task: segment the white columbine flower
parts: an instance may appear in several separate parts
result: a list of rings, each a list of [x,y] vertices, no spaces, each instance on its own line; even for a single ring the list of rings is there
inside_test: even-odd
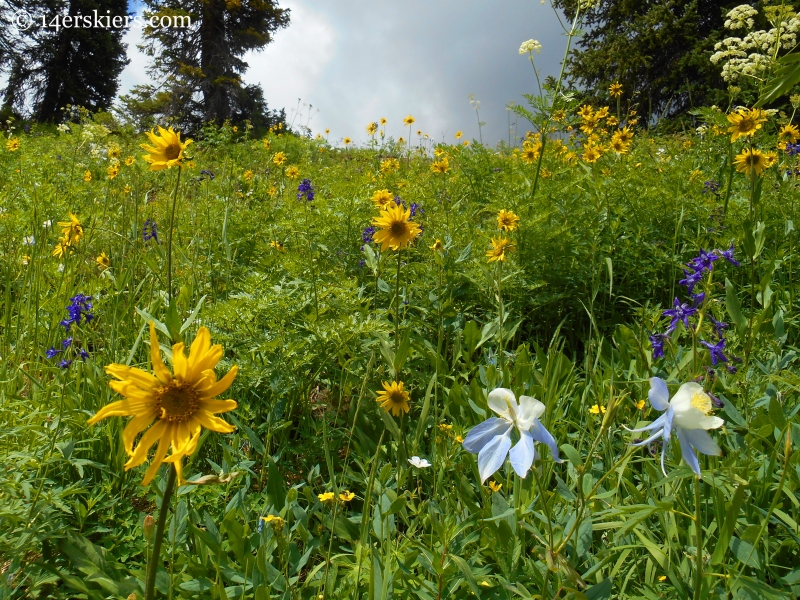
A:
[[[422,459],[416,455],[411,458],[407,461],[413,466],[420,469],[430,467],[431,463],[426,459]]]
[[[694,472],[699,476],[700,472],[699,463],[694,451],[696,449],[704,454],[718,456],[722,454],[720,447],[710,437],[706,430],[719,428],[724,424],[724,420],[710,414],[713,407],[711,397],[703,390],[702,386],[694,382],[684,383],[670,400],[667,384],[661,378],[653,377],[650,382],[649,400],[654,409],[666,412],[646,427],[627,430],[632,432],[655,431],[654,435],[632,446],[644,446],[662,437],[662,446],[661,467],[665,477],[664,457],[667,444],[673,431],[677,434],[680,442],[683,458]]]
[[[519,50],[519,54],[523,55],[530,52],[535,52],[539,54],[543,46],[535,39],[531,39],[522,43]]]
[[[499,417],[493,417],[478,425],[470,431],[463,443],[463,447],[469,452],[478,454],[478,464],[481,483],[501,468],[507,456],[516,473],[524,478],[537,456],[534,446],[535,440],[547,444],[555,461],[564,462],[559,458],[557,445],[554,438],[539,421],[539,417],[546,411],[544,404],[530,396],[521,396],[519,405],[512,390],[497,387],[488,394],[488,405]],[[521,438],[513,448],[511,436],[515,428]]]

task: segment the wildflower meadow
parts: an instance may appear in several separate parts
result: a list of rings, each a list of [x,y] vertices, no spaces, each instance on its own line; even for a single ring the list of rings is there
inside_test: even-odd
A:
[[[533,94],[516,111],[527,132],[495,146],[460,134],[436,141],[413,115],[379,115],[364,125],[367,143],[296,131],[289,126],[209,125],[190,135],[168,123],[142,132],[106,113],[68,107],[61,125],[8,123],[0,167],[0,598],[169,599],[513,599],[779,599],[800,597],[800,392],[796,265],[800,162],[799,95],[786,98],[788,110],[767,109],[756,101],[696,109],[696,127],[665,134],[642,119],[637,99],[617,81],[604,88],[605,103],[588,104],[563,88],[563,77],[536,85],[538,41],[529,39],[512,59],[531,61]],[[728,77],[753,65],[725,57],[733,41],[713,56]],[[387,119],[404,126],[404,140],[385,135]],[[580,26],[579,10],[566,41],[570,45]],[[746,25],[747,10],[730,17]]]

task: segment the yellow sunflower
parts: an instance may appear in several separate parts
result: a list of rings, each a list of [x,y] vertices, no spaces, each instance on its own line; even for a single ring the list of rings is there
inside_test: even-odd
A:
[[[578,110],[577,114],[582,118],[589,118],[593,115],[594,111],[593,107],[590,105],[584,105]]]
[[[110,259],[103,250],[100,255],[96,257],[95,261],[100,269],[103,270],[110,268]]]
[[[107,169],[107,175],[109,180],[113,179],[118,175],[120,171],[120,167],[119,164],[111,164]]]
[[[626,126],[621,129],[615,132],[612,136],[612,140],[618,140],[625,144],[629,144],[633,141],[634,135],[632,131]]]
[[[408,126],[412,125],[415,121],[414,117],[410,115],[406,117],[405,117],[403,121],[404,125]]]
[[[492,239],[491,242],[492,248],[486,251],[486,255],[489,263],[497,261],[505,262],[506,258],[506,253],[513,251],[514,245],[510,239],[499,236]]]
[[[339,499],[344,502],[348,502],[352,500],[355,496],[356,495],[348,490],[345,490],[339,494]]]
[[[69,254],[72,249],[72,245],[70,244],[69,240],[65,238],[61,238],[53,249],[52,256],[56,257],[60,259]]]
[[[288,178],[293,179],[297,178],[299,176],[300,172],[298,167],[294,166],[290,166],[286,169],[285,173]]]
[[[20,142],[19,138],[12,138],[6,141],[6,149],[11,152],[18,150],[20,147]]]
[[[149,153],[143,156],[144,160],[150,164],[150,170],[155,171],[174,166],[180,166],[183,159],[183,153],[185,149],[192,142],[191,138],[182,143],[180,137],[180,132],[175,132],[171,126],[168,130],[158,126],[159,135],[155,135],[154,131],[146,132],[146,134],[153,145],[142,144],[139,146]]]
[[[750,136],[754,135],[757,130],[761,128],[763,123],[767,121],[766,113],[760,109],[753,109],[742,108],[726,116],[731,125],[727,130],[731,134],[731,141],[734,142],[741,137]]]
[[[429,170],[433,173],[441,174],[445,174],[450,170],[449,161],[447,157],[443,157],[441,160],[432,162]]]
[[[407,413],[410,411],[409,400],[409,393],[404,390],[404,384],[401,380],[400,382],[383,382],[383,390],[379,391],[376,400],[386,412],[391,412],[393,416],[401,416],[402,413]]]
[[[62,228],[63,238],[70,246],[80,241],[84,236],[84,230],[80,221],[74,213],[69,214],[70,221],[58,222],[58,225]]]
[[[182,458],[194,453],[203,427],[221,433],[231,433],[235,428],[214,414],[235,410],[237,403],[233,400],[213,400],[229,388],[238,372],[238,367],[234,366],[218,381],[214,369],[224,353],[221,345],[212,345],[209,330],[201,326],[186,358],[183,342],[172,346],[173,374],[168,370],[162,361],[155,326],[150,322],[150,350],[153,373],[120,364],[107,365],[105,371],[120,381],[110,381],[109,387],[126,398],[105,406],[87,422],[92,425],[105,418],[113,416],[133,416],[122,433],[124,447],[129,459],[125,466],[126,471],[147,461],[149,448],[159,442],[152,461],[141,484],[147,486],[156,474],[162,462],[173,463],[180,484],[182,480]],[[134,440],[143,433],[135,449]],[[165,456],[171,445],[172,455]]]
[[[129,156],[125,159],[124,164],[127,166],[132,166],[135,162],[135,157],[131,156]]]
[[[275,165],[280,166],[281,166],[286,162],[287,158],[284,152],[281,151],[276,153],[273,157],[272,161]]]
[[[392,203],[394,198],[392,194],[386,189],[378,190],[373,193],[371,200],[379,209],[383,209],[388,207]]]
[[[504,231],[512,231],[517,229],[520,219],[513,211],[508,211],[504,209],[501,209],[497,216],[498,228]]]
[[[623,142],[619,139],[612,138],[611,143],[610,141],[609,148],[617,154],[625,154],[630,150],[630,145]]]
[[[597,161],[603,154],[603,148],[596,146],[591,146],[587,145],[583,154],[582,157],[583,160],[588,163],[593,163]]]
[[[433,244],[429,247],[432,251],[436,252],[440,252],[443,251],[443,245],[440,239],[437,238]]]
[[[83,179],[86,182],[90,182],[92,179],[92,174],[90,170],[86,170],[84,174]]]
[[[757,149],[744,148],[741,153],[734,158],[734,163],[738,172],[744,173],[749,177],[754,175],[758,176],[773,163],[766,154]]]
[[[377,122],[372,122],[367,126],[366,130],[369,135],[374,135],[377,131],[378,130],[378,126]]]
[[[380,216],[373,220],[372,225],[379,229],[373,236],[373,241],[381,245],[381,252],[389,248],[396,250],[407,247],[412,241],[422,233],[419,224],[410,220],[410,209],[406,209],[401,205],[390,206],[382,210]]]
[[[778,135],[779,140],[793,144],[797,142],[800,137],[800,131],[797,126],[792,124],[788,124],[783,126]]]
[[[619,82],[614,82],[616,83],[611,84],[609,88],[609,95],[613,98],[617,98],[621,97],[623,88]]]

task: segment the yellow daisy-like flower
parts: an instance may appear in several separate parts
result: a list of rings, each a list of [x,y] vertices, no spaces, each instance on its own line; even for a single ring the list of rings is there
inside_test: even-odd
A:
[[[125,185],[125,187],[123,189],[123,193],[126,194],[130,194],[132,191],[132,189],[130,185]]]
[[[486,256],[489,263],[497,261],[501,262],[505,262],[506,258],[506,253],[513,251],[514,246],[510,239],[499,236],[492,239],[491,242],[492,248],[486,251]]]
[[[277,188],[274,185],[270,187],[268,191],[268,195],[272,197],[276,196],[278,192]]]
[[[390,174],[394,172],[399,170],[400,166],[399,160],[395,158],[389,158],[382,161],[380,169],[382,173],[386,174]]]
[[[376,400],[386,412],[391,412],[393,416],[401,416],[402,413],[407,413],[410,411],[409,400],[409,393],[404,390],[404,383],[401,381],[392,383],[386,382],[382,383],[384,389],[379,391]]]
[[[84,229],[80,221],[74,213],[70,213],[69,217],[70,221],[58,222],[58,224],[62,229],[63,237],[67,242],[68,244],[73,245],[80,241],[84,236]]]
[[[464,440],[464,437],[461,435],[456,435],[455,437],[455,441],[460,444],[462,444]]]
[[[383,209],[388,207],[392,203],[394,198],[392,194],[386,189],[378,190],[373,193],[371,200],[379,209]]]
[[[606,119],[607,126],[614,127],[618,125],[619,123],[618,118],[612,115]]]
[[[407,247],[412,241],[422,233],[419,224],[410,220],[410,209],[405,208],[401,205],[389,206],[382,210],[380,215],[371,222],[378,230],[373,236],[373,241],[381,245],[381,251],[385,251],[389,248],[396,250]]]
[[[435,252],[441,252],[443,249],[443,245],[440,239],[437,238],[434,243],[430,246],[430,249]]]
[[[783,126],[778,135],[779,140],[784,142],[795,143],[800,139],[800,131],[797,126],[792,124],[788,124]]]
[[[526,164],[530,164],[538,160],[540,155],[540,146],[530,145],[525,145],[522,150],[521,157],[522,161],[526,163]]]
[[[404,118],[403,122],[405,126],[409,126],[412,125],[415,121],[414,117],[410,115],[408,115],[408,116]]]
[[[254,174],[252,170],[246,170],[243,174],[243,179],[247,182],[251,182],[254,178]]]
[[[109,180],[111,180],[115,178],[119,173],[120,172],[120,168],[119,164],[112,164],[114,165],[110,165],[107,169],[107,175]]]
[[[589,409],[589,413],[597,415],[604,414],[606,411],[606,407],[596,404]]]
[[[345,137],[343,140],[343,143],[347,146],[351,144],[352,142],[352,141],[349,137]]]
[[[11,152],[13,152],[19,149],[20,147],[20,142],[19,138],[12,138],[6,141],[6,149]]]
[[[496,482],[496,481],[492,480],[491,482],[490,480],[489,487],[491,488],[493,492],[498,492],[502,489],[502,484]]]
[[[452,424],[441,423],[437,426],[441,431],[445,432],[449,432],[453,428]]]
[[[124,164],[127,166],[132,166],[135,162],[135,157],[131,156],[129,156],[125,159]]]
[[[366,128],[366,130],[369,135],[373,135],[377,132],[378,128],[378,126],[377,122],[371,122]]]
[[[269,150],[271,146],[271,142],[268,138],[264,138],[262,142],[265,149]]]
[[[593,106],[589,105],[584,105],[578,110],[577,114],[582,118],[591,118],[594,112]]]
[[[180,166],[182,163],[184,150],[192,142],[191,138],[182,143],[180,137],[180,132],[175,132],[172,127],[166,130],[159,126],[158,129],[159,135],[156,135],[154,131],[146,132],[146,134],[153,145],[142,144],[139,146],[147,152],[143,157],[146,162],[150,163],[150,171],[156,171],[175,166]]]
[[[754,175],[759,177],[762,172],[772,164],[770,157],[760,150],[756,149],[744,148],[741,153],[734,158],[734,163],[738,172],[744,173],[749,177]]]
[[[237,403],[233,400],[214,400],[229,388],[238,372],[238,367],[234,365],[222,379],[217,379],[214,368],[223,356],[222,345],[212,345],[208,328],[201,326],[186,358],[183,342],[172,346],[173,374],[169,371],[162,361],[155,325],[150,322],[150,355],[153,373],[120,364],[112,364],[105,367],[106,372],[119,380],[109,382],[110,387],[126,399],[108,404],[87,421],[90,426],[110,416],[132,416],[122,433],[123,444],[129,459],[125,466],[126,471],[147,461],[149,449],[158,442],[152,461],[146,472],[142,485],[149,485],[163,462],[173,463],[180,484],[182,480],[182,458],[194,453],[203,428],[222,433],[233,432],[235,427],[214,415],[236,409]],[[134,449],[134,443],[139,434],[143,435]],[[165,456],[171,445],[171,456]]]
[[[67,238],[61,238],[53,249],[52,256],[59,258],[62,258],[68,254],[72,250],[72,246]]]
[[[646,404],[644,399],[638,400],[640,401],[635,402],[635,407],[640,410],[642,410],[644,409]]]
[[[460,139],[463,135],[463,132],[459,130],[455,133],[455,137],[456,139]]]
[[[339,499],[344,502],[348,502],[352,500],[355,496],[356,495],[348,490],[345,490],[339,494]]]
[[[298,167],[294,166],[291,166],[286,169],[285,173],[288,178],[293,179],[297,178],[299,176],[300,172]]]
[[[268,515],[265,517],[259,517],[262,521],[268,524],[272,527],[274,531],[281,531],[285,524],[285,520],[278,516],[272,515]]]
[[[763,123],[767,121],[766,113],[760,109],[752,109],[742,108],[726,116],[731,125],[728,130],[731,135],[731,141],[734,142],[741,137],[750,136],[754,135],[757,130],[761,128]]]
[[[92,174],[90,170],[86,170],[84,173],[83,178],[84,182],[90,182],[92,179]]]
[[[621,97],[622,93],[623,87],[619,82],[615,82],[609,86],[609,95],[613,98],[617,98]]]
[[[270,242],[270,246],[276,250],[281,252],[285,252],[285,247],[283,243],[279,240],[275,240]]]
[[[276,153],[273,157],[272,161],[275,165],[280,166],[281,166],[286,162],[287,158],[284,152],[281,151]]]
[[[334,500],[335,496],[333,492],[326,492],[318,495],[319,500],[322,502],[329,502]]]
[[[612,140],[616,139],[620,141],[625,144],[629,144],[633,141],[634,135],[632,131],[626,126],[619,130],[615,132],[612,136]]]
[[[330,132],[330,129],[328,128],[327,129],[326,127],[325,132],[327,136]]]
[[[501,209],[497,216],[498,228],[504,231],[513,231],[517,229],[520,219],[513,211],[508,211],[504,209]]]
[[[566,113],[563,109],[559,109],[554,112],[552,116],[553,120],[558,122],[563,121],[566,117]]]
[[[432,162],[430,168],[430,172],[438,174],[446,174],[450,168],[449,161],[447,157],[443,157],[441,160]]]
[[[462,142],[463,146],[469,146],[469,140],[465,140]]]
[[[100,255],[96,257],[95,261],[100,269],[103,270],[110,268],[110,259],[103,250]]]
[[[593,163],[603,156],[603,152],[601,147],[593,146],[586,146],[582,158],[585,162],[589,163]]]
[[[593,118],[595,121],[599,121],[607,117],[609,113],[609,108],[610,107],[606,106],[600,109],[594,113]]]
[[[617,154],[625,154],[630,150],[630,145],[623,142],[617,138],[612,138],[612,139],[608,147],[612,150]]]

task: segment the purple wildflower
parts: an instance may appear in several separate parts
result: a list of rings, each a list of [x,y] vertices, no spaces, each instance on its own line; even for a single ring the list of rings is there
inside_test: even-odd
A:
[[[709,192],[714,194],[718,194],[721,184],[712,180],[704,182],[704,188],[702,193],[707,193]]]
[[[720,256],[726,259],[732,264],[739,268],[740,264],[734,257],[734,245],[732,241],[729,249],[724,251],[718,250],[716,251],[720,253]]]
[[[667,338],[668,338],[667,334],[654,334],[649,336],[653,351],[653,359],[663,358],[664,354],[664,344]]]
[[[699,255],[689,262],[689,266],[699,272],[712,270],[713,266],[713,262],[719,258],[713,251],[707,252],[701,249]]]
[[[86,361],[89,357],[89,353],[86,350],[82,348],[78,350],[78,354],[82,360]]]
[[[674,300],[673,308],[663,311],[663,315],[672,318],[670,329],[674,328],[680,320],[682,321],[687,329],[690,327],[688,318],[696,313],[698,309],[695,307],[691,307],[685,303],[680,303],[677,297]]]
[[[412,217],[416,216],[416,213],[419,212],[420,214],[424,214],[424,210],[421,206],[421,205],[415,202],[410,205],[410,216]]]
[[[143,241],[147,242],[152,239],[159,243],[157,225],[155,221],[148,218],[144,224],[142,233]]]
[[[69,337],[62,341],[62,346],[65,350],[66,349],[70,346],[71,346],[73,339],[71,335],[70,337]]]
[[[374,226],[368,225],[362,233],[362,241],[366,244],[373,242],[373,236],[376,231]]]
[[[790,156],[794,156],[800,153],[800,143],[791,144],[793,143],[787,143],[785,148],[785,152]]]
[[[701,344],[709,350],[712,362],[712,366],[716,366],[718,362],[728,362],[727,358],[724,354],[725,339],[720,339],[716,344],[712,344],[704,340],[701,340]]]
[[[58,355],[61,351],[56,349],[52,347],[46,351],[46,358],[51,359]]]
[[[304,178],[298,186],[298,191],[296,196],[299,201],[304,199],[308,202],[314,201],[315,193],[311,182],[309,178]]]
[[[702,271],[688,271],[684,269],[683,271],[686,278],[679,280],[679,284],[687,287],[688,293],[692,293],[695,285],[701,281],[703,277]]]
[[[724,331],[728,327],[727,323],[716,320],[712,315],[708,314],[708,318],[713,325],[715,330],[715,332],[718,338],[722,338]]]
[[[66,369],[71,365],[73,361],[72,360],[62,359],[58,364],[59,368]]]
[[[724,402],[717,397],[713,394],[709,392],[707,392],[707,393],[711,399],[713,404],[715,408],[720,409],[724,408]]]

